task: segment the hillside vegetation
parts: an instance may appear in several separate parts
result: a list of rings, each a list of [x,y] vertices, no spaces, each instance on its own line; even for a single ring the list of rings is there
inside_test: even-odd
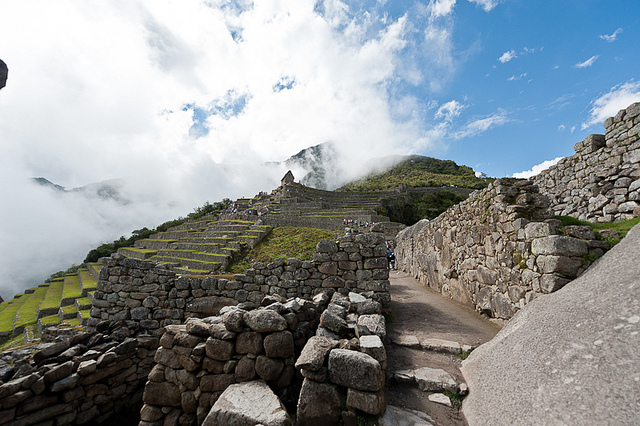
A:
[[[382,190],[403,185],[410,187],[433,187],[452,186],[475,189],[487,187],[491,180],[487,178],[477,178],[472,168],[462,165],[458,165],[450,160],[443,160],[417,155],[413,155],[408,157],[400,163],[381,173],[374,173],[343,186],[340,190],[347,191],[363,191]]]

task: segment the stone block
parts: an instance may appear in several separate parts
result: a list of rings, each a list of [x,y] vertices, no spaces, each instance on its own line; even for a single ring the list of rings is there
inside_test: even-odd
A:
[[[347,390],[347,402],[346,400],[347,407],[356,409],[372,415],[378,415],[384,412],[386,405],[386,398],[383,390],[376,392],[366,392],[350,388]]]
[[[235,347],[234,343],[231,341],[217,339],[209,337],[206,342],[206,356],[214,360],[224,361],[231,359],[234,353]]]
[[[256,355],[257,355],[263,352],[263,338],[261,334],[257,332],[246,332],[238,334],[236,341],[236,352],[242,354],[250,353]]]
[[[557,273],[569,277],[574,277],[579,269],[583,264],[581,260],[564,256],[541,255],[536,258],[536,263],[539,269],[540,273],[545,274]]]
[[[386,352],[385,348],[379,336],[375,335],[368,335],[366,336],[360,336],[359,340],[360,350],[375,359],[383,366],[387,359]]]
[[[181,395],[178,386],[172,383],[168,382],[157,383],[153,382],[148,382],[145,387],[143,396],[143,400],[145,404],[161,406],[181,406]]]
[[[444,390],[455,392],[457,389],[457,384],[451,375],[442,369],[435,369],[427,367],[423,367],[413,371],[413,376],[420,389],[421,390],[427,392],[440,392]]]
[[[376,392],[382,389],[384,376],[379,362],[372,357],[364,353],[345,349],[333,349],[329,355],[328,368],[331,382],[338,385],[360,390]]]
[[[252,381],[230,386],[220,395],[202,424],[204,426],[233,425],[256,425],[260,424],[266,426],[293,426],[293,421],[280,401],[267,384],[262,381]]]
[[[287,358],[294,354],[295,349],[294,346],[293,336],[290,331],[286,330],[285,331],[277,332],[271,334],[265,337],[263,343],[266,356],[270,358]]]
[[[570,257],[577,256],[583,256],[587,254],[588,250],[586,242],[582,240],[565,236],[552,235],[547,237],[537,238],[532,241],[531,250],[534,255],[553,255]]]
[[[254,331],[261,332],[270,332],[281,331],[287,329],[287,321],[279,314],[273,310],[263,309],[246,312],[243,318],[246,325]]]
[[[258,375],[263,379],[269,381],[275,380],[279,377],[283,370],[284,366],[284,362],[279,359],[273,359],[263,355],[257,357],[255,364],[255,370]]]
[[[338,346],[338,341],[330,339],[325,337],[313,336],[307,342],[301,352],[295,364],[295,368],[311,371],[317,371],[324,366],[327,355],[330,351]]]
[[[377,314],[370,315],[359,315],[357,323],[357,332],[359,336],[364,335],[369,335],[373,334],[377,335],[383,340],[386,336],[386,325],[384,316]]]
[[[321,426],[337,424],[339,423],[341,411],[341,399],[336,386],[329,383],[321,383],[305,378],[302,384],[298,401],[297,410],[297,424],[301,426]]]
[[[558,290],[572,280],[567,279],[554,274],[543,274],[540,279],[540,288],[543,293],[550,293]]]

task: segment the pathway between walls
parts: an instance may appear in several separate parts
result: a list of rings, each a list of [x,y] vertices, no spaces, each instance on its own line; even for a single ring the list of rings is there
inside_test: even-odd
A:
[[[425,425],[431,424],[440,426],[459,425],[466,425],[466,421],[461,411],[456,406],[450,407],[429,399],[437,399],[445,389],[459,394],[461,383],[463,394],[465,390],[464,378],[460,372],[461,359],[459,353],[470,350],[490,340],[499,330],[494,324],[471,309],[444,298],[438,294],[422,287],[409,275],[399,271],[390,271],[390,282],[392,319],[387,325],[387,393],[388,405],[417,411],[428,415],[422,417]]]

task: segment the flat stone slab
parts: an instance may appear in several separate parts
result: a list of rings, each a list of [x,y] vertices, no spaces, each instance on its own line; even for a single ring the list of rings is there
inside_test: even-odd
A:
[[[448,406],[448,407],[452,407],[452,404],[450,398],[446,395],[442,393],[433,393],[428,396],[429,401]]]
[[[461,345],[457,342],[446,340],[429,338],[431,339],[426,339],[421,342],[421,347],[425,350],[430,350],[432,351],[449,353],[457,355],[462,353]]]
[[[419,339],[415,336],[411,335],[400,335],[398,336],[393,338],[393,343],[399,346],[407,347],[412,348],[419,348],[421,347]]]
[[[452,391],[457,391],[457,384],[451,375],[442,369],[435,369],[427,367],[423,367],[412,371],[414,372],[414,378],[421,391],[440,392],[445,390]]]
[[[243,425],[252,426],[258,425],[271,426],[293,426],[293,421],[278,398],[264,381],[253,381],[230,385],[220,396],[203,422],[203,426]]]
[[[383,416],[378,419],[378,426],[434,426],[435,424],[432,418],[426,414],[419,411],[388,405]]]
[[[637,406],[640,399],[640,301],[640,226],[636,224],[622,240],[579,277],[555,293],[538,297],[519,311],[493,339],[474,350],[462,364],[462,372],[469,387],[469,394],[463,402],[463,411],[469,425],[554,424],[608,424],[625,425],[640,424],[640,411]]]

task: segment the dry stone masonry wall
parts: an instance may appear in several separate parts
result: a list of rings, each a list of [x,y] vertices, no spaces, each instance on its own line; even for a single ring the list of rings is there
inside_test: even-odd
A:
[[[484,190],[475,192],[466,200],[448,210],[433,221],[420,222],[398,234],[396,252],[398,267],[414,276],[419,282],[459,302],[471,305],[492,317],[508,319],[539,293],[549,293],[557,290],[584,271],[593,259],[602,255],[608,244],[597,239],[590,227],[578,226],[562,226],[561,222],[551,218],[548,199],[538,191],[531,181],[518,181],[514,185],[504,180],[497,180]]]
[[[589,221],[608,222],[629,219],[640,215],[640,103],[636,103],[605,121],[606,135],[591,135],[575,146],[576,154],[562,160],[554,166],[529,180],[510,183],[505,180],[498,180],[484,190],[475,192],[465,201],[453,207],[431,222],[423,221],[399,233],[396,254],[399,268],[410,273],[422,283],[459,302],[469,304],[493,317],[508,319],[538,294],[554,292],[582,273],[594,259],[602,255],[609,245],[588,226],[563,226],[554,216],[570,216]]]
[[[23,425],[45,424],[54,425],[79,425],[100,423],[117,414],[136,409],[142,398],[142,390],[153,364],[153,357],[158,344],[158,338],[150,335],[139,334],[134,338],[137,329],[125,326],[121,323],[101,323],[96,333],[76,332],[72,335],[59,335],[54,342],[41,344],[2,355],[7,366],[0,371],[0,379],[3,383],[0,387],[0,424]]]
[[[262,308],[247,311],[236,306],[222,308],[220,315],[201,319],[189,318],[184,325],[167,325],[155,357],[156,363],[146,384],[140,426],[170,424],[293,424],[284,407],[297,414],[297,424],[337,424],[344,416],[356,418],[359,413],[380,414],[385,408],[383,388],[387,354],[382,343],[386,330],[380,303],[353,292],[345,296],[330,288],[310,301],[295,297],[286,301],[277,295],[267,296],[261,301]],[[272,416],[280,419],[271,423],[266,418]],[[342,400],[346,400],[347,411],[343,411]],[[250,401],[238,401],[251,394]],[[259,405],[267,400],[269,408]]]
[[[351,291],[364,294],[388,308],[390,300],[385,239],[382,233],[355,234],[351,233],[340,237],[338,241],[324,240],[317,245],[317,250],[310,261],[280,258],[268,264],[257,262],[243,274],[237,274],[230,280],[210,276],[204,278],[179,276],[157,263],[132,259],[116,254],[104,260],[91,311],[94,323],[101,320],[122,321],[133,321],[144,329],[161,333],[161,328],[167,325],[183,323],[186,318],[216,315],[222,307],[242,303],[257,306],[266,295],[278,295],[286,298],[299,297],[309,299],[315,294],[329,288],[346,294]]]
[[[574,146],[576,154],[570,157],[564,158],[547,170],[532,178],[533,182],[539,186],[541,192],[550,198],[554,215],[570,216],[593,222],[610,222],[629,219],[640,214],[640,103],[636,103],[604,121],[605,135],[591,135]]]

